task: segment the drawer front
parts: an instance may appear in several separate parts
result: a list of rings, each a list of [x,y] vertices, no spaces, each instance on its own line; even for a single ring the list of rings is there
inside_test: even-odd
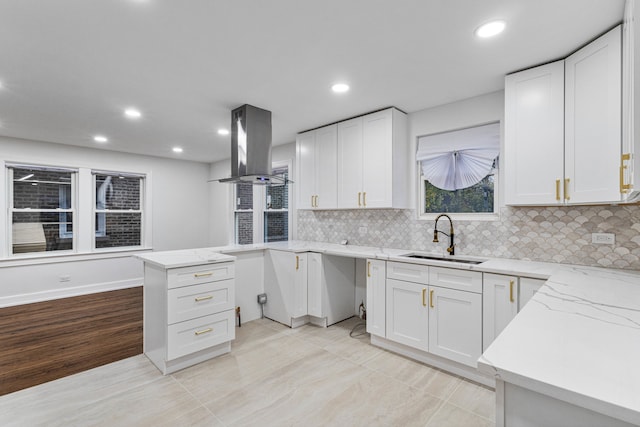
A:
[[[167,360],[175,359],[231,340],[235,338],[235,310],[229,310],[224,312],[216,314],[182,322],[168,326],[168,333]]]
[[[428,284],[430,266],[398,262],[387,262],[387,278],[423,284]]]
[[[217,313],[234,308],[234,278],[225,280],[171,289],[168,290],[168,299],[167,303],[168,311],[168,323],[171,324],[200,317]]]
[[[439,286],[452,289],[456,289],[469,292],[482,293],[482,272],[455,269],[439,267],[430,267],[429,274],[429,284],[435,286]]]
[[[168,270],[167,279],[169,289],[196,284],[216,281],[229,279],[234,277],[234,262],[221,263],[202,265],[197,266],[172,269]]]

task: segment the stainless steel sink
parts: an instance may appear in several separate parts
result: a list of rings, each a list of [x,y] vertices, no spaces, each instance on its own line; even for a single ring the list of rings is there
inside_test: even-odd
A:
[[[475,260],[455,258],[451,258],[443,257],[435,255],[431,255],[415,253],[410,253],[408,254],[400,255],[403,257],[421,259],[441,261],[470,264],[475,264],[473,265],[481,264],[485,260]]]

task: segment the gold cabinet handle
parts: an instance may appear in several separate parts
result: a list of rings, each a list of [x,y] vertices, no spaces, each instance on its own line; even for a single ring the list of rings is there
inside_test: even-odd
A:
[[[197,302],[199,302],[207,300],[213,299],[213,296],[211,295],[206,296],[196,297],[195,300]]]
[[[299,257],[300,256],[296,255],[296,270],[300,269],[299,268]]]
[[[569,186],[570,180],[569,178],[565,178],[564,183],[564,197],[566,201],[570,200],[569,191]]]
[[[358,193],[358,206],[360,207],[362,206],[361,201],[361,194],[363,193],[359,192]]]
[[[434,308],[433,298],[434,290],[432,289],[429,294],[429,304],[431,308]]]
[[[422,304],[425,308],[426,306],[426,288],[423,288],[422,291]]]
[[[366,192],[363,192],[363,206],[366,207]]]
[[[631,189],[631,184],[625,184],[624,176],[625,174],[625,170],[629,167],[623,162],[631,160],[631,154],[629,153],[625,153],[621,155],[620,176],[620,193],[628,193]]]
[[[317,194],[315,197],[315,207],[318,207],[318,200],[319,196]]]
[[[556,201],[558,201],[558,203],[561,199],[560,194],[560,179],[556,179],[555,184],[556,197]]]
[[[195,278],[199,278],[208,277],[213,275],[213,272],[209,272],[205,273],[195,273],[194,276]]]
[[[510,302],[514,302],[514,280],[510,280],[509,285],[509,296]]]
[[[371,266],[371,262],[369,261],[367,264],[367,277],[371,277],[370,266]]]
[[[197,336],[207,333],[211,332],[214,330],[211,328],[206,328],[206,329],[198,331],[195,331],[194,335],[195,334]]]
[[[315,196],[314,195],[310,196],[311,198],[311,207],[315,207],[314,200]]]

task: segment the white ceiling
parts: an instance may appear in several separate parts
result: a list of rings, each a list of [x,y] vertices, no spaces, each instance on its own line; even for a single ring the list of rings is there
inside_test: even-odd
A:
[[[395,106],[408,113],[504,88],[503,74],[562,57],[622,20],[623,0],[191,0],[0,0],[0,135],[113,150],[209,162],[230,157],[230,137],[216,134],[217,127],[230,127],[230,110],[247,103],[272,111],[274,145],[295,141],[295,133],[388,106]],[[472,33],[479,24],[496,18],[507,20],[507,30],[493,40],[478,40]],[[135,122],[123,118],[123,109],[131,105],[141,109],[143,118]],[[329,87],[338,80],[351,84],[350,93],[334,95]],[[91,139],[96,134],[106,135],[110,141],[100,146]],[[184,147],[184,153],[176,156],[170,148],[177,145]]]

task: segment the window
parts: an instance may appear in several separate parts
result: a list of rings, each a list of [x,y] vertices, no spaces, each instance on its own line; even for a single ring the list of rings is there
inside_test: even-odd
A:
[[[235,230],[235,242],[238,244],[253,244],[253,184],[246,182],[241,182],[236,184],[235,185],[235,208],[234,212]]]
[[[94,172],[95,192],[95,237],[94,244],[96,249],[107,248],[140,246],[142,241],[142,199],[143,177],[135,175],[126,175],[117,173],[101,172]]]
[[[419,163],[421,188],[420,197],[421,217],[428,218],[441,212],[469,214],[475,217],[494,217],[496,210],[497,179],[498,175],[497,170],[500,147],[500,133],[499,122],[465,129],[425,136],[418,138],[418,150],[416,156]]]
[[[264,231],[264,242],[269,242],[284,241],[288,240],[288,189],[289,185],[287,183],[279,185],[273,185],[265,187]],[[288,177],[288,165],[277,169],[273,168],[273,174],[285,176],[285,183]]]
[[[74,239],[74,224],[75,188],[76,170],[66,169],[16,165],[8,167],[10,186],[9,207],[12,227],[11,240],[11,253],[16,254],[53,251],[71,251],[75,248]]]
[[[234,209],[235,243],[240,244],[246,244],[268,242],[285,241],[289,239],[289,228],[290,218],[288,210],[290,195],[290,187],[288,183],[261,186],[243,182],[234,184]],[[283,175],[287,179],[289,172],[289,162],[280,162],[273,165],[273,175]]]

